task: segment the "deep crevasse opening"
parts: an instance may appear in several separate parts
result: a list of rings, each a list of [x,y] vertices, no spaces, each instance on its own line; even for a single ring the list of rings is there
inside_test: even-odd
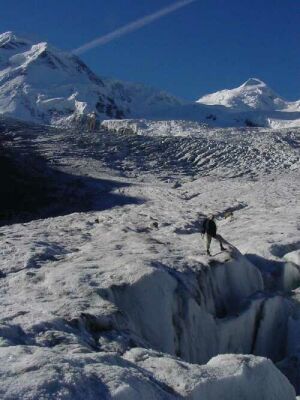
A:
[[[267,357],[278,363],[286,355],[289,315],[291,315],[292,305],[291,301],[279,294],[265,294],[262,273],[235,249],[223,263],[215,260],[208,265],[195,264],[193,273],[189,267],[183,272],[172,271],[162,264],[148,265],[140,278],[129,284],[107,288],[107,298],[115,303],[126,319],[126,328],[147,343],[149,347],[178,357],[189,362],[203,364],[216,355],[230,353],[252,354]],[[120,327],[124,330],[124,318]]]

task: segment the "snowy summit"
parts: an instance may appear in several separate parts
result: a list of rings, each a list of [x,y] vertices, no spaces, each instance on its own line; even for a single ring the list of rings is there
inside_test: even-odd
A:
[[[78,118],[94,111],[99,119],[128,117],[139,112],[144,114],[157,109],[163,109],[167,106],[181,104],[180,101],[164,92],[137,84],[124,83],[100,78],[94,73],[76,56],[59,50],[45,42],[37,43],[22,38],[11,32],[7,32],[0,35],[0,113],[22,120],[56,125],[74,122]]]
[[[236,111],[247,111],[251,110],[260,111],[266,111],[285,110],[291,108],[294,103],[286,101],[279,96],[262,81],[256,78],[250,78],[239,87],[232,89],[227,89],[203,96],[197,102],[202,104],[213,105],[221,105]]]

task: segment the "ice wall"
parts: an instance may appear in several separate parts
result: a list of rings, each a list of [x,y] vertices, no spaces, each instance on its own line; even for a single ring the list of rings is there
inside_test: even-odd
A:
[[[284,357],[286,346],[287,324],[290,306],[289,301],[279,296],[268,296],[263,293],[263,284],[261,273],[241,254],[236,249],[222,262],[214,260],[208,265],[196,263],[193,274],[190,270],[182,272],[171,271],[162,265],[148,266],[140,277],[133,282],[106,288],[107,298],[115,304],[125,317],[127,324],[126,328],[148,343],[149,347],[169,354],[178,356],[189,362],[204,364],[212,357],[221,353],[251,353],[272,358],[276,362]]]

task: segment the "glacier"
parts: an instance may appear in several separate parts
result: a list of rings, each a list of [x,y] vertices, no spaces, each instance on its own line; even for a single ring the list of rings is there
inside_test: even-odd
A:
[[[299,130],[271,131],[257,128],[233,129],[209,129],[204,126],[200,134],[195,123],[176,122],[153,126],[147,121],[137,127],[138,132],[128,134],[118,130],[118,121],[109,121],[96,133],[38,125],[0,118],[2,156],[9,154],[15,168],[4,170],[10,179],[21,179],[26,188],[27,179],[38,178],[32,189],[33,202],[41,180],[52,180],[47,210],[34,203],[30,210],[20,201],[18,212],[1,217],[0,330],[1,385],[0,397],[6,400],[21,398],[40,399],[212,399],[295,399],[299,389],[299,246],[300,240],[297,216],[299,209]],[[201,221],[210,211],[216,215],[220,234],[224,237],[226,251],[219,254],[213,242],[212,257],[207,257],[199,232]],[[155,132],[160,126],[177,132],[162,135]]]

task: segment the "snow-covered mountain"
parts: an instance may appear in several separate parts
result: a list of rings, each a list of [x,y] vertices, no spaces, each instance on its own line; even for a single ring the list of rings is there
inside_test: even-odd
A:
[[[18,36],[11,32],[0,34],[0,114],[27,121],[44,124],[59,125],[81,124],[85,122],[87,114],[94,111],[98,120],[127,118],[134,119],[177,120],[194,121],[211,126],[227,127],[238,126],[257,126],[277,128],[300,126],[300,102],[289,102],[283,99],[259,79],[252,78],[239,87],[231,90],[224,90],[202,97],[196,102],[188,103],[165,92],[141,84],[125,82],[99,77],[86,66],[77,56],[57,49],[45,42],[36,43]]]
[[[186,121],[185,125],[196,123],[210,127],[250,127],[283,128],[300,127],[300,101],[292,102],[285,100],[278,95],[263,82],[258,79],[250,78],[243,84],[237,88],[229,90],[225,90],[203,97],[196,102],[190,103],[179,101],[170,97],[164,99],[163,103],[157,102],[157,93],[153,92],[153,98],[150,94],[146,98],[152,101],[145,102],[145,98],[140,97],[134,86],[128,91],[130,99],[134,99],[133,107],[135,112],[130,115],[131,120],[135,114],[140,121],[132,120],[133,124],[137,124],[140,127],[145,125],[145,121],[148,120],[147,124],[151,124],[158,133],[164,131],[168,134],[171,130],[166,126],[173,127],[179,121]],[[115,126],[124,127],[124,121],[115,121]],[[112,97],[117,100],[118,96],[116,92]],[[142,92],[145,93],[145,87]]]
[[[278,95],[262,81],[256,78],[250,78],[239,87],[232,89],[227,89],[203,96],[194,103],[180,105],[170,108],[165,113],[157,112],[156,117],[160,119],[172,119],[201,122],[213,127],[232,127],[253,126],[273,128],[287,128],[300,126],[300,101],[290,102],[284,99]]]
[[[140,118],[145,117],[155,117],[159,113],[163,113],[167,114],[170,109],[183,106],[186,102],[164,91],[161,91],[155,88],[138,83],[127,82],[110,79],[102,79],[109,88],[112,98],[114,98],[115,102],[124,108],[127,116]]]
[[[0,113],[19,119],[41,123],[59,124],[73,121],[79,116],[85,115],[91,111],[95,111],[99,119],[139,116],[137,112],[144,114],[149,112],[149,109],[163,109],[168,106],[182,104],[176,98],[165,93],[142,85],[118,82],[99,78],[76,56],[59,50],[45,42],[37,43],[17,36],[12,32],[7,32],[0,35]]]
[[[239,87],[232,89],[227,89],[203,96],[196,102],[199,103],[209,105],[219,105],[224,106],[233,111],[268,111],[289,110],[300,111],[299,102],[288,102],[275,93],[266,83],[256,78],[250,78]]]

